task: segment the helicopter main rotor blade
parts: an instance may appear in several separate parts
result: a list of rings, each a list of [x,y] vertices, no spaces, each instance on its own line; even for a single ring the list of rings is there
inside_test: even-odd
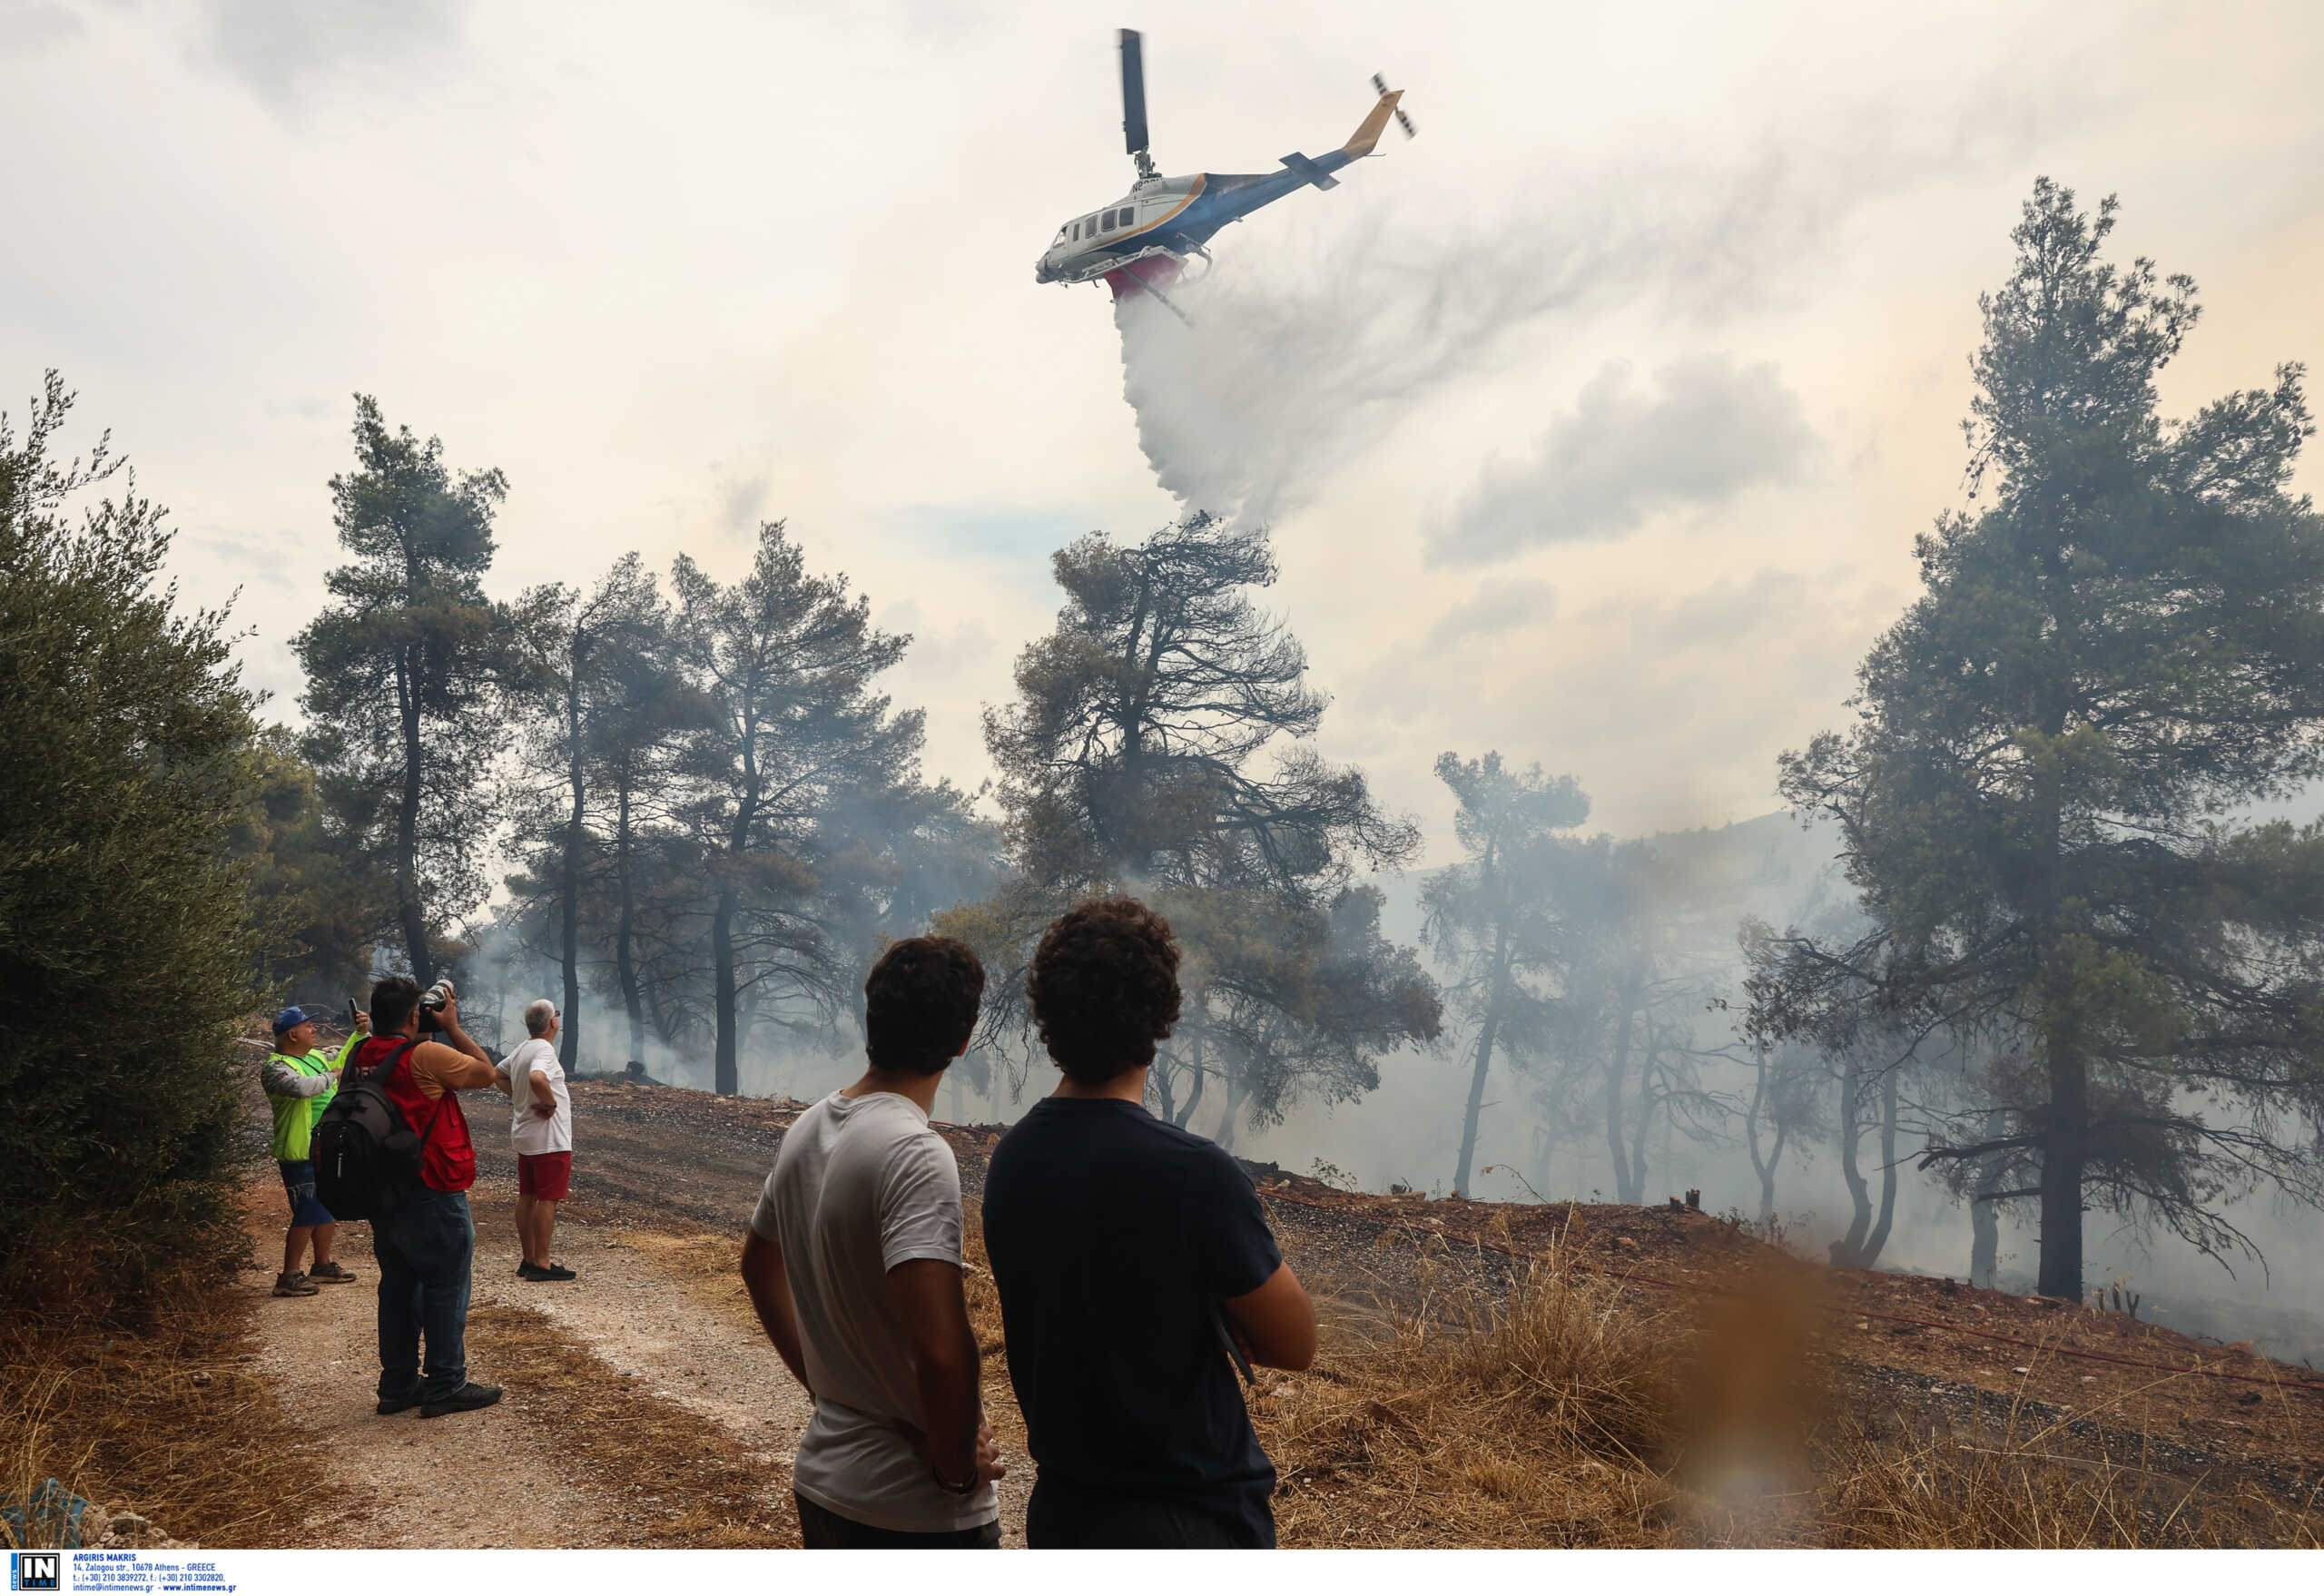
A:
[[[1136,155],[1147,149],[1148,138],[1140,33],[1125,27],[1119,31],[1124,128],[1127,153]]]

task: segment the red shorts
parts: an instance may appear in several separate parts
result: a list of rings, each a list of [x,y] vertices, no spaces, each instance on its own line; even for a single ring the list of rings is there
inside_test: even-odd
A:
[[[518,1188],[520,1195],[533,1196],[540,1200],[555,1202],[566,1199],[569,1190],[573,1156],[570,1150],[533,1155],[518,1154],[517,1158]]]

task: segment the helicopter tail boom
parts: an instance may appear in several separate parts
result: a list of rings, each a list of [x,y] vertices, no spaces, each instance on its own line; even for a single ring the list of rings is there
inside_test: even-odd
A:
[[[1353,159],[1369,155],[1374,150],[1391,116],[1395,113],[1403,91],[1393,90],[1383,93],[1378,102],[1343,147],[1342,152]]]

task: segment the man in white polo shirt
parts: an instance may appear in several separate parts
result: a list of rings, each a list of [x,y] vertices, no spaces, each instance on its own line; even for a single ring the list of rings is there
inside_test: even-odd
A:
[[[973,951],[951,938],[913,938],[891,945],[866,980],[867,1074],[803,1111],[784,1137],[745,1239],[741,1270],[760,1318],[784,1363],[808,1390],[815,1409],[793,1463],[794,1493],[807,1548],[998,1547],[1000,1511],[992,1483],[1005,1473],[982,1416],[980,1357],[967,1313],[961,1270],[962,1219],[958,1171],[950,1148],[928,1123],[942,1072],[968,1047],[985,979]]]
[[[522,1257],[517,1275],[527,1282],[575,1280],[576,1272],[551,1261],[556,1205],[569,1195],[573,1141],[569,1089],[554,1044],[562,1019],[554,1003],[542,998],[528,1004],[524,1015],[529,1037],[496,1070],[496,1085],[512,1098],[511,1136],[519,1170],[516,1217]]]

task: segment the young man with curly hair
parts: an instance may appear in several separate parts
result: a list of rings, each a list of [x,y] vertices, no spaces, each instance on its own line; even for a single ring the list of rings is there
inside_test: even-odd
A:
[[[806,1110],[785,1133],[745,1239],[741,1271],[760,1320],[784,1363],[810,1394],[814,1411],[793,1464],[794,1496],[807,1548],[996,1548],[1000,1542],[994,1481],[1005,1475],[982,1416],[980,1356],[967,1312],[962,1275],[963,1209],[952,1150],[928,1123],[942,1073],[967,1049],[979,1012],[985,975],[972,950],[954,939],[928,937],[897,941],[882,955],[865,983],[868,1072]]]
[[[1317,1345],[1314,1309],[1271,1235],[1251,1179],[1217,1145],[1153,1117],[1142,1106],[1147,1069],[1179,1015],[1178,947],[1166,920],[1138,901],[1122,897],[1085,901],[1048,928],[1027,983],[1036,1024],[1064,1079],[1003,1138],[990,1161],[983,1212],[987,1246],[1002,1305],[1009,1364],[1038,1469],[1026,1533],[1033,1547],[1272,1547],[1274,1470],[1250,1426],[1228,1341],[1258,1364],[1295,1371],[1309,1366]]]

